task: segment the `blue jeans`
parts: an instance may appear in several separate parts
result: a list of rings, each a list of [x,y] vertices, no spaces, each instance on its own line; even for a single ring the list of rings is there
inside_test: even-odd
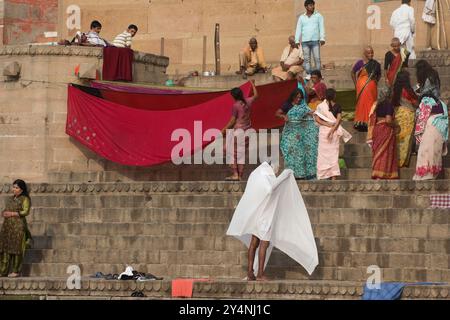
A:
[[[302,47],[304,55],[304,63],[305,69],[308,74],[311,74],[312,70],[314,70],[311,66],[311,55],[313,56],[315,63],[315,69],[317,70],[321,70],[321,65],[320,50],[321,44],[320,46],[320,41],[310,41],[306,42],[302,42]]]

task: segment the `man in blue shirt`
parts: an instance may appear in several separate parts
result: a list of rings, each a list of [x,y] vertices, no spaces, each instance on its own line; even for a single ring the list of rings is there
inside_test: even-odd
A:
[[[301,43],[303,48],[305,69],[308,75],[307,78],[309,78],[312,71],[311,64],[311,54],[315,61],[315,69],[321,70],[320,46],[325,44],[325,35],[324,20],[322,15],[315,11],[315,0],[306,0],[305,3],[306,13],[300,15],[298,20],[295,39],[297,43]]]

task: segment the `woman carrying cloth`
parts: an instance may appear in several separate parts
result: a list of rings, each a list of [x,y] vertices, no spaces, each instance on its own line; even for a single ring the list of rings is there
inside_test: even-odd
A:
[[[304,101],[302,92],[297,89],[291,95],[287,103],[276,114],[278,117],[283,118],[286,122],[282,135],[280,146],[282,152],[286,163],[286,168],[293,169],[296,179],[309,180],[316,179],[317,175],[318,130],[313,117],[313,112]]]
[[[408,167],[412,150],[414,140],[413,140],[415,124],[415,116],[418,103],[418,98],[411,86],[409,73],[406,71],[401,71],[397,76],[393,89],[392,103],[395,109],[395,120],[400,130],[397,135],[397,148],[399,160],[399,168]]]
[[[370,110],[377,99],[377,90],[378,82],[381,76],[381,66],[377,61],[373,59],[374,55],[373,47],[369,46],[364,49],[364,58],[355,63],[351,73],[352,78],[356,88],[356,92],[357,96],[356,101],[356,108],[354,128],[360,131],[367,131]]]
[[[406,49],[402,47],[399,38],[393,38],[391,44],[392,50],[388,51],[385,56],[385,67],[386,81],[388,86],[391,87],[393,86],[397,77],[398,73],[402,71],[402,69],[408,67],[408,62],[410,54]]]
[[[26,217],[30,214],[31,202],[28,192],[27,184],[21,180],[16,180],[13,184],[13,196],[6,199],[6,204],[2,214],[4,220],[0,234],[0,276],[14,278],[19,276],[21,270],[23,258],[27,247],[31,240],[31,236],[27,226]],[[9,272],[11,268],[11,274]]]
[[[388,88],[380,88],[380,91],[378,95],[378,101],[374,103],[373,107],[370,113],[367,139],[367,143],[372,147],[372,179],[398,179],[399,177],[396,138],[396,130],[397,126],[394,120],[394,109],[389,98],[389,92]]]
[[[326,100],[319,105],[315,113],[315,121],[320,125],[319,134],[318,161],[317,164],[317,175],[319,180],[331,179],[334,180],[341,175],[339,164],[340,139],[343,138],[344,142],[348,142],[352,137],[341,125],[342,119],[342,114],[341,107],[335,102],[336,96],[336,91],[333,89],[327,89],[326,94]]]
[[[308,105],[311,110],[315,111],[318,105],[325,99],[327,87],[322,81],[322,73],[318,70],[313,70],[311,73],[311,83],[309,83],[306,89],[308,94]]]
[[[419,106],[416,130],[416,138],[420,135],[420,144],[418,152],[418,156],[415,175],[412,180],[429,180],[436,179],[443,169],[442,160],[442,156],[447,155],[447,145],[449,133],[448,134],[449,127],[448,108],[445,103],[432,96],[424,96]]]

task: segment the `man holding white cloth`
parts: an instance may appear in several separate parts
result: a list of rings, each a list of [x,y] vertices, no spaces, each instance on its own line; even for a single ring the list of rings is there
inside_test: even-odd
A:
[[[399,38],[401,43],[411,54],[409,59],[416,59],[416,55],[414,49],[415,23],[415,16],[414,9],[411,5],[411,0],[402,0],[402,5],[397,9],[393,13],[391,17],[390,24],[394,31],[394,37]]]

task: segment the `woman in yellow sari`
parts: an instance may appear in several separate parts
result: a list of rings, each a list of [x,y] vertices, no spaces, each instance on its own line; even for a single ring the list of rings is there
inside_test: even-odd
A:
[[[395,81],[393,91],[392,103],[395,109],[395,121],[400,129],[397,135],[397,149],[399,161],[399,168],[408,167],[412,150],[414,134],[416,108],[418,103],[418,99],[410,83],[410,74],[406,71],[402,71],[398,73]]]
[[[377,61],[373,59],[374,55],[373,47],[369,46],[364,49],[364,55],[363,59],[356,62],[352,70],[351,75],[356,88],[357,100],[356,107],[354,128],[360,131],[366,132],[368,127],[369,115],[372,107],[377,100],[377,94],[378,82],[381,76],[381,65]]]

